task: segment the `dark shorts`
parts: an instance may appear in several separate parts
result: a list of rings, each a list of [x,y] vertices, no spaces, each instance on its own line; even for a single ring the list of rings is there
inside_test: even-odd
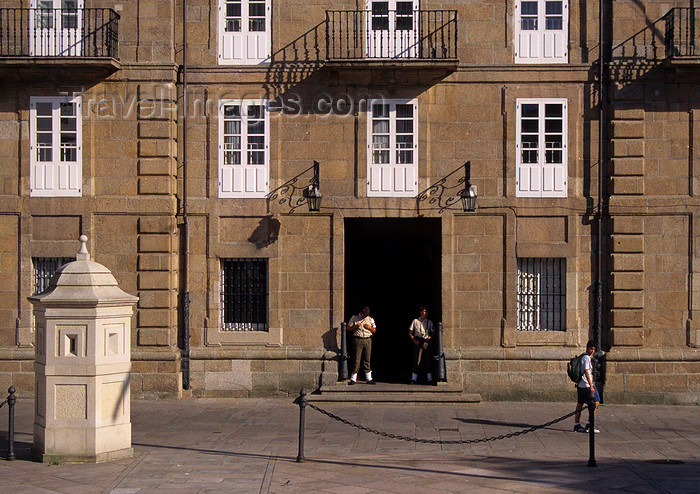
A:
[[[585,388],[577,387],[578,399],[577,403],[583,404],[587,403],[591,397],[591,393],[590,388]],[[600,402],[600,398],[597,387],[595,389],[594,398],[593,402]]]

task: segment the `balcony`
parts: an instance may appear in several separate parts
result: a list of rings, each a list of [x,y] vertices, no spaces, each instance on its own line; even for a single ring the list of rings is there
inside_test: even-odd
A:
[[[667,62],[673,65],[700,65],[700,37],[698,34],[696,26],[700,27],[700,8],[679,7],[681,8],[673,8],[664,16],[665,26],[665,45]]]
[[[80,77],[94,72],[108,74],[120,68],[118,60],[118,27],[119,15],[111,9],[94,8],[88,9],[1,8],[0,13],[0,76],[6,78],[16,71],[25,76],[43,76],[44,72],[51,71],[53,76]]]
[[[375,8],[370,10],[346,11],[326,11],[326,62],[331,64],[351,66],[355,68],[368,67],[395,67],[429,69],[453,71],[457,69],[457,10],[414,10],[408,9],[388,10]]]

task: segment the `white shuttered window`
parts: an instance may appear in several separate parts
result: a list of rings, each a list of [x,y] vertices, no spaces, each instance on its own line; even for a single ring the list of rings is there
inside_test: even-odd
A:
[[[30,195],[40,197],[70,196],[79,197],[82,192],[82,110],[80,97],[31,97],[30,102]]]
[[[516,103],[516,119],[517,123],[516,140],[516,197],[567,197],[567,99],[518,99]]]
[[[254,101],[243,101],[229,102],[225,101],[220,105],[219,116],[219,198],[233,197],[262,198],[268,193],[269,159],[269,114],[266,102]]]
[[[31,56],[83,56],[83,28],[84,0],[30,0],[29,33],[29,47]]]
[[[417,194],[418,159],[417,136],[417,115],[418,111],[417,100],[382,100],[370,102],[368,106],[368,145],[367,196],[413,197]]]
[[[539,64],[568,62],[568,33],[569,17],[568,0],[515,0],[514,10],[515,14],[514,24],[515,42],[515,63],[526,63]]]
[[[366,5],[366,26],[365,30],[367,38],[366,47],[367,58],[411,58],[416,56],[418,47],[419,19],[419,0],[378,0],[367,0]]]
[[[219,65],[226,65],[244,64],[254,65],[265,63],[269,63],[271,52],[271,0],[219,0]]]

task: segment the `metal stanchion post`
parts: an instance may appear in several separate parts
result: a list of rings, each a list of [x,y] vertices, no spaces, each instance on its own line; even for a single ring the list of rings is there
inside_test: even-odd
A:
[[[11,385],[8,390],[9,394],[7,401],[9,409],[9,416],[8,439],[8,453],[7,460],[15,460],[14,447],[14,408],[16,400],[15,392],[15,388]]]
[[[305,418],[306,396],[306,390],[302,388],[300,391],[300,396],[294,401],[299,405],[300,409],[299,422],[299,426],[298,455],[296,461],[300,463],[305,461],[304,454],[304,430]]]
[[[347,323],[343,322],[340,326],[341,330],[341,350],[339,363],[338,376],[339,380],[346,380],[348,377],[348,369],[347,338]]]
[[[435,366],[436,382],[446,382],[445,356],[443,351],[442,334],[442,324],[440,321],[437,326],[437,345],[436,354],[434,357],[435,362]]]
[[[597,463],[595,457],[595,404],[593,392],[591,390],[591,396],[590,400],[588,404],[589,410],[589,458],[587,466],[590,467],[596,467]]]

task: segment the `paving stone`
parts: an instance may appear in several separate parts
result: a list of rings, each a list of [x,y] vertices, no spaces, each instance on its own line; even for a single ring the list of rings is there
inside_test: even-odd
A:
[[[97,465],[45,465],[28,460],[34,408],[31,400],[19,400],[16,411],[18,460],[0,463],[0,478],[13,480],[0,485],[0,493],[98,493],[127,494],[165,490],[169,492],[314,493],[385,493],[540,492],[589,491],[592,485],[606,485],[606,491],[635,492],[697,492],[700,481],[700,414],[695,406],[602,405],[596,418],[596,456],[598,468],[585,470],[586,478],[581,480],[581,470],[586,467],[589,453],[588,435],[574,433],[572,417],[527,434],[495,441],[471,444],[431,444],[381,437],[334,420],[307,407],[304,463],[295,462],[298,452],[298,407],[283,399],[197,399],[174,401],[132,401],[132,439],[135,457]],[[423,439],[468,440],[513,433],[572,412],[572,403],[503,403],[483,402],[478,405],[351,403],[332,402],[321,407],[352,422],[389,433]],[[6,446],[0,443],[0,455],[6,454]]]

